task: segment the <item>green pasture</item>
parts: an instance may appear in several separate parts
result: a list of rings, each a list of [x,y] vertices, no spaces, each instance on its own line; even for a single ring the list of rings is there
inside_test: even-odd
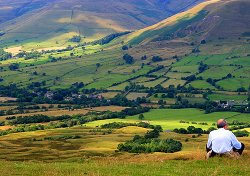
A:
[[[149,112],[145,113],[144,112],[145,120],[150,120],[152,121],[157,120],[162,121],[166,121],[166,123],[170,120],[176,121],[183,120],[193,122],[191,121],[200,122],[207,122],[212,124],[213,123],[220,118],[225,118],[232,119],[235,115],[234,119],[237,119],[241,121],[249,121],[250,123],[250,115],[248,114],[243,114],[235,112],[216,112],[209,114],[205,114],[203,110],[197,109],[153,109]],[[126,118],[129,119],[138,119],[138,115],[137,116],[133,116]]]
[[[155,78],[152,78],[143,76],[138,78],[137,78],[131,81],[131,82],[138,83],[148,82],[154,79]]]
[[[155,97],[155,94],[154,94],[148,98],[153,102],[159,102],[157,101],[162,100],[166,101],[167,104],[175,104],[176,103],[176,99],[174,98],[162,98],[163,93],[157,93],[158,97]]]
[[[131,92],[125,97],[129,100],[137,100],[135,99],[145,97],[146,98],[148,94],[149,93],[143,93]]]
[[[130,85],[129,82],[124,82],[126,83],[122,83],[115,86],[109,87],[108,90],[119,90],[120,91],[125,89],[127,85],[128,87]]]
[[[162,126],[164,130],[172,130],[175,128],[186,128],[189,126],[193,126],[205,129],[207,129],[212,126],[213,123],[216,123],[217,120],[221,118],[225,118],[230,122],[234,120],[237,120],[243,122],[250,122],[250,116],[249,114],[245,114],[234,112],[216,112],[208,114],[205,114],[204,110],[194,109],[152,109],[151,111],[143,114],[145,118],[144,121],[148,121],[150,124],[155,125],[160,125]],[[130,116],[125,119],[112,119],[96,121],[88,123],[87,122],[87,126],[94,127],[99,126],[103,124],[115,122],[139,122],[139,115],[134,115],[136,116]],[[207,125],[192,124],[193,121],[194,122],[200,123],[205,122],[209,124]],[[190,123],[179,123],[180,120],[188,121]]]
[[[169,72],[164,76],[166,76],[172,79],[180,79],[184,77],[190,76],[192,74],[190,73],[185,73],[173,72]]]
[[[218,94],[210,94],[212,95],[208,95],[208,98],[213,101],[222,100],[226,101],[231,100],[239,101],[243,101],[247,100],[248,96],[246,95],[234,95]]]
[[[244,66],[243,68],[239,69],[238,69],[235,71],[234,71],[232,75],[238,78],[250,78],[250,67],[248,66],[249,67]]]
[[[235,66],[220,66],[216,67],[212,67],[207,70],[204,72],[200,74],[197,75],[200,76],[204,78],[205,79],[211,78],[214,79],[219,79],[223,77],[226,77],[230,72],[231,74],[238,68]]]
[[[193,55],[185,57],[179,61],[173,64],[174,67],[185,66],[199,65],[202,62],[210,66],[223,66],[236,65],[249,66],[250,64],[249,60],[249,56],[244,56],[229,54],[222,54],[208,55],[204,55],[200,54],[202,55]]]
[[[250,85],[250,83],[249,78],[229,78],[231,79],[227,79],[217,82],[218,85],[222,87],[226,90],[236,91],[238,88],[242,88],[242,87],[246,89],[247,91]]]
[[[197,80],[195,81],[194,81],[187,85],[187,86],[190,85],[195,88],[200,89],[207,89],[216,90],[216,88],[204,80]]]
[[[198,72],[198,65],[190,65],[192,66],[189,65],[187,66],[177,66],[172,68],[172,71],[176,72],[187,73],[191,73],[196,74],[194,73]]]
[[[176,79],[170,79],[161,84],[163,87],[167,88],[171,85],[174,85],[176,88],[178,85],[183,86],[186,82],[187,81],[183,80],[178,79],[180,80]]]
[[[147,82],[140,83],[139,85],[144,85],[146,87],[150,87],[148,88],[153,87],[154,87],[162,83],[167,79],[165,78],[161,78]]]

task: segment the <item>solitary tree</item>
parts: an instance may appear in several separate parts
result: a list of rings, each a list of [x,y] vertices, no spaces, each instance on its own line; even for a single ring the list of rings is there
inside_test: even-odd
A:
[[[138,118],[140,119],[138,120],[143,120],[144,119],[144,115],[142,114],[140,114]]]

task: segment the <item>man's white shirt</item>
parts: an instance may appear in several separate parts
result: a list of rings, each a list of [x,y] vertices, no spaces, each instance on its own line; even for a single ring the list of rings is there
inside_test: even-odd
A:
[[[228,130],[223,129],[225,128],[220,128],[220,129],[210,132],[208,141],[207,146],[210,150],[211,149],[215,152],[220,154],[224,153],[229,152],[234,148],[239,149],[241,148],[241,144],[237,139],[235,135],[230,131]]]

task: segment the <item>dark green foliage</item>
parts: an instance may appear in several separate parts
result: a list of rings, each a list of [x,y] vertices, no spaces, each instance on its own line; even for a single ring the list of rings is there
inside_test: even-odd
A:
[[[124,151],[132,153],[143,153],[160,152],[171,153],[179,151],[182,149],[182,145],[181,142],[171,139],[163,140],[157,139],[159,136],[159,129],[156,128],[151,131],[147,132],[145,136],[143,137],[142,137],[138,135],[134,136],[133,140],[125,142],[124,144],[119,144],[118,146],[118,150],[120,151]]]
[[[5,122],[4,121],[0,121],[0,126],[5,126]]]
[[[206,40],[203,40],[199,43],[203,44],[206,44]]]
[[[132,123],[128,123],[116,122],[112,122],[114,123],[105,124],[101,125],[101,128],[105,128],[118,129],[129,126],[136,126],[136,124]]]
[[[18,124],[22,124],[39,123],[48,122],[53,121],[69,119],[72,117],[68,115],[64,115],[55,117],[50,117],[46,115],[34,115],[32,116],[23,116],[22,118],[22,116],[14,118],[14,119],[9,121],[9,124],[14,125]]]
[[[31,59],[35,59],[41,56],[41,53],[37,51],[32,51],[34,52],[29,52],[25,53],[24,57],[25,59],[26,60]]]
[[[192,75],[188,76],[184,78],[181,79],[186,80],[189,82],[195,81],[197,79],[195,75]]]
[[[138,120],[143,120],[145,118],[143,114],[140,114],[138,118],[140,119]]]
[[[6,34],[4,33],[6,32],[0,31],[0,32],[0,37]]]
[[[205,130],[200,129],[202,128],[197,128],[193,126],[190,126],[186,129],[182,128],[178,129],[177,128],[172,131],[178,133],[183,134],[205,134],[209,133]]]
[[[151,70],[147,73],[148,75],[152,73],[156,72],[166,67],[162,66],[164,65],[160,65],[155,68]]]
[[[145,55],[141,57],[141,60],[146,60],[147,58],[147,56]]]
[[[81,37],[79,36],[74,36],[70,39],[68,40],[71,42],[77,43],[81,42]]]
[[[13,63],[9,65],[9,69],[13,71],[19,69],[19,64],[15,63]]]
[[[124,45],[123,47],[122,45],[122,50],[128,50],[130,48],[126,45]]]
[[[200,53],[200,49],[197,47],[198,48],[194,48],[192,51],[192,53]]]
[[[127,54],[126,53],[123,57],[123,61],[124,59],[126,63],[129,64],[133,64],[134,63],[134,59],[131,55]]]
[[[46,137],[45,136],[44,140],[61,140],[74,139],[78,139],[82,137],[78,135],[60,135],[60,136]]]
[[[116,122],[112,122],[114,123],[110,123],[101,125],[101,128],[105,128],[118,129],[129,126],[136,126],[140,127],[145,128],[155,129],[159,131],[163,131],[162,130],[161,126],[157,127],[159,126],[150,125],[149,123],[142,122],[135,124],[137,123],[130,123]]]
[[[4,50],[0,48],[0,61],[6,60],[12,58],[12,54],[4,51]]]
[[[201,73],[208,69],[208,65],[203,63],[202,61],[199,65],[199,69],[198,67],[199,71],[199,73]]]
[[[250,32],[245,32],[241,35],[244,37],[250,37]]]
[[[239,131],[240,130],[234,132],[234,133],[236,137],[248,137],[250,133],[247,131],[245,130]]]
[[[123,32],[119,33],[111,34],[99,40],[92,42],[90,43],[94,45],[98,44],[102,45],[107,44],[116,38],[130,33],[131,32]]]
[[[152,59],[153,62],[159,62],[163,60],[160,56],[153,56]]]

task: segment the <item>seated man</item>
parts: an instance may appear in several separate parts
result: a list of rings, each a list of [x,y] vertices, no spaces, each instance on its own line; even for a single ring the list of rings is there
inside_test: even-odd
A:
[[[217,155],[225,155],[232,156],[232,157],[241,155],[244,149],[244,144],[239,142],[236,137],[232,132],[228,130],[228,126],[227,122],[223,119],[221,119],[217,121],[217,124],[218,130],[215,130],[210,133],[209,136],[208,142],[206,148],[207,146],[207,158],[216,156]]]

